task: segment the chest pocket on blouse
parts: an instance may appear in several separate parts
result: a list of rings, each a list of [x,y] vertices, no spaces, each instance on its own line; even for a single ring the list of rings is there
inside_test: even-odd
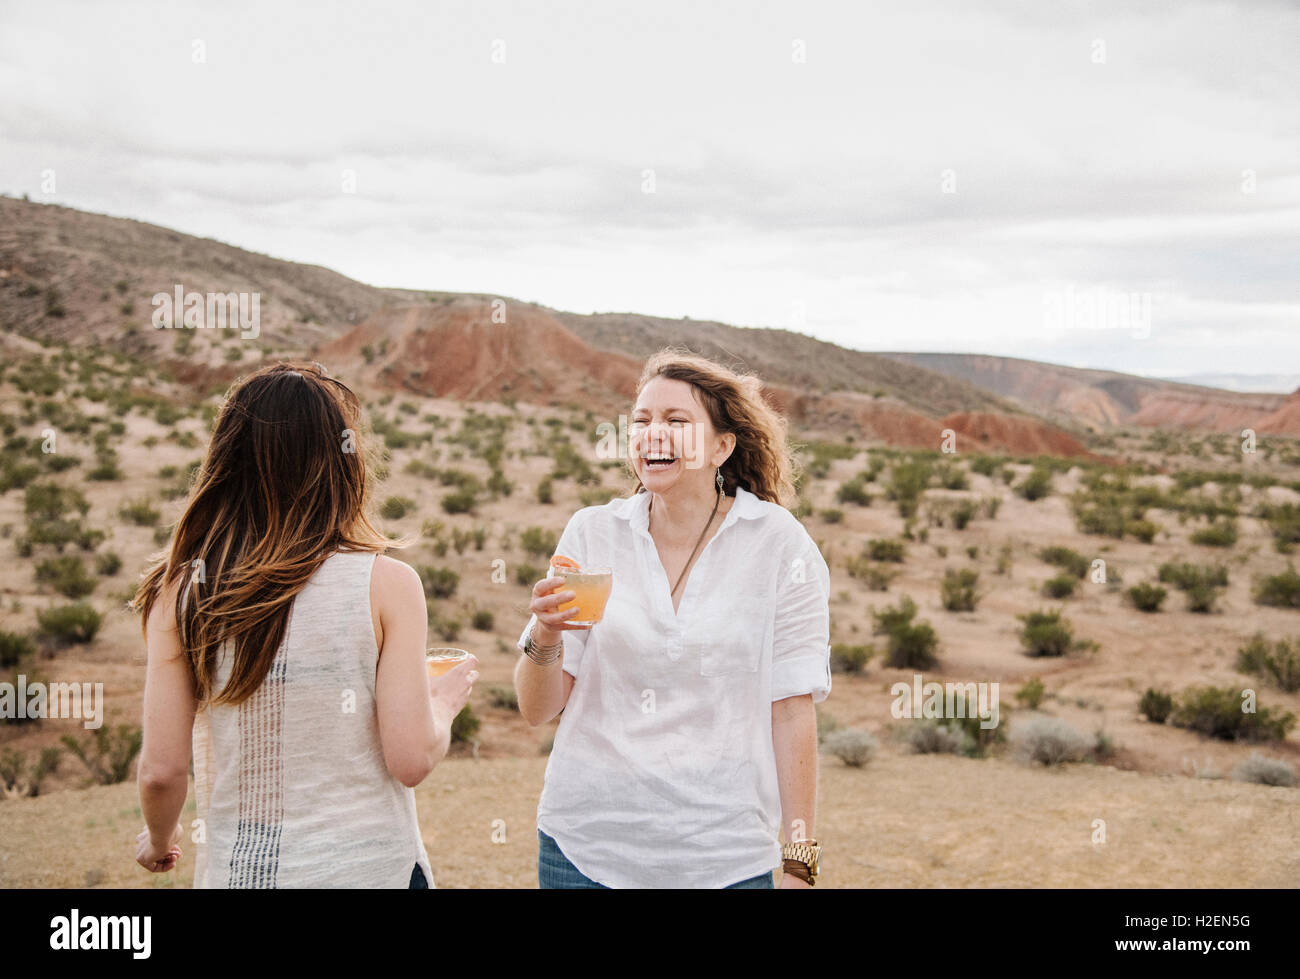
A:
[[[699,671],[702,676],[713,677],[754,672],[758,670],[769,629],[769,604],[757,598],[728,603],[724,612],[716,613],[711,619],[700,626],[694,639],[699,645]]]

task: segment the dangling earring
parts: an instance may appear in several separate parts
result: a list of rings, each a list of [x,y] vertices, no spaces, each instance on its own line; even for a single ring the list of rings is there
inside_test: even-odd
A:
[[[716,471],[715,480],[719,495],[723,494],[724,479],[719,467]]]

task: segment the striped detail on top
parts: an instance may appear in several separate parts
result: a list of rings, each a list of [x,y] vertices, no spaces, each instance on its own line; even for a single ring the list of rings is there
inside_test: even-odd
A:
[[[238,822],[230,863],[229,887],[234,888],[275,888],[283,817],[284,775],[282,749],[282,724],[287,656],[281,647],[264,682],[240,707],[238,718],[241,760],[238,777]]]

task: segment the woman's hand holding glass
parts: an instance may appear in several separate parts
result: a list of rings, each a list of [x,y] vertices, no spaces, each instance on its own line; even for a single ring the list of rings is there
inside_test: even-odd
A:
[[[534,586],[529,608],[531,613],[537,616],[538,623],[534,631],[534,641],[540,645],[550,645],[559,640],[561,632],[580,629],[591,629],[590,625],[573,624],[567,620],[577,615],[581,610],[576,603],[577,594],[571,589],[560,590],[565,583],[564,577],[552,575],[537,582]],[[559,607],[567,604],[568,608],[559,611]]]

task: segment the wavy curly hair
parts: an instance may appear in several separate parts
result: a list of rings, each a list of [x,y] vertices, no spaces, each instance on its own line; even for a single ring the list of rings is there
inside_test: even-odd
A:
[[[657,351],[646,362],[636,388],[637,397],[648,382],[657,377],[679,380],[692,385],[717,434],[732,433],[736,439],[735,448],[721,467],[725,493],[733,496],[736,487],[741,486],[761,499],[790,508],[796,500],[795,481],[798,471],[789,440],[786,420],[762,398],[762,381],[756,375],[739,373],[725,366],[681,348],[670,346]],[[630,457],[626,462],[637,494],[646,491],[633,470]]]

